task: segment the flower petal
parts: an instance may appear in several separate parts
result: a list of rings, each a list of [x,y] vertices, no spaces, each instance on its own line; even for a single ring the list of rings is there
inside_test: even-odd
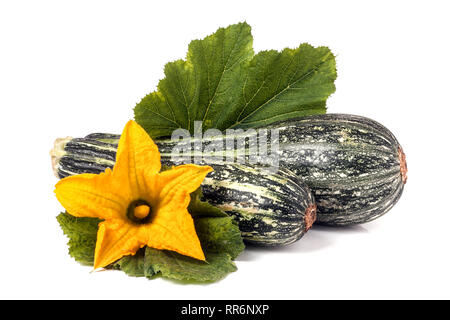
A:
[[[189,194],[199,188],[206,175],[213,170],[210,166],[201,166],[190,164],[178,166],[166,171],[162,172],[155,176],[153,181],[147,181],[149,193],[158,194],[159,199],[158,200],[160,206],[164,206],[170,202],[178,202],[182,208],[187,208],[190,199]],[[174,201],[175,194],[180,193],[181,191],[181,195],[177,195],[178,199]],[[179,197],[183,195],[186,195],[183,201]]]
[[[108,169],[100,174],[83,174],[67,177],[61,180],[56,184],[55,191],[56,197],[69,214],[78,217],[95,217],[103,219],[107,219],[124,217],[128,203],[118,192],[112,179],[112,171]]]
[[[151,223],[145,229],[146,235],[148,239],[146,243],[150,248],[171,250],[201,260],[205,259],[195,228],[193,220],[187,209],[190,199],[190,194],[199,187],[207,174],[213,170],[208,166],[198,166],[189,164],[176,167],[158,174],[146,175],[146,183],[150,199],[155,211]]]
[[[158,148],[143,128],[133,121],[129,121],[126,125],[121,136],[116,157],[116,163],[113,169],[113,176],[121,183],[124,188],[123,192],[129,189],[130,193],[128,196],[134,199],[142,197],[146,192],[144,178],[145,172],[159,172],[161,168],[160,155]]]
[[[168,205],[163,208],[159,209],[151,223],[141,230],[147,238],[146,245],[153,248],[163,250],[169,250],[177,252],[183,255],[189,256],[199,260],[206,260],[199,240],[196,232],[193,220],[187,209],[181,210],[177,208],[177,204],[174,200],[173,206]],[[140,238],[144,238],[143,234]]]
[[[137,226],[118,220],[113,221],[105,221],[100,223],[97,235],[94,264],[94,269],[105,267],[126,255],[135,254],[138,249],[145,244],[136,236],[139,234]]]

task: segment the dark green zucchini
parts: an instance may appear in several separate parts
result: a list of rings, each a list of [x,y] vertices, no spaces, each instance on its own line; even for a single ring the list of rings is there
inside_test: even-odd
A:
[[[394,135],[386,128],[377,122],[364,117],[344,114],[327,114],[290,121],[271,126],[280,128],[280,166],[288,168],[297,174],[312,190],[316,200],[318,211],[317,223],[334,226],[342,226],[369,222],[379,217],[388,211],[396,204],[400,197],[407,179],[407,170],[405,156],[401,147]]]
[[[229,163],[231,164],[213,164],[214,171],[207,176],[202,184],[202,191],[206,200],[234,217],[238,223],[243,239],[248,243],[269,246],[290,244],[298,240],[310,229],[316,218],[316,206],[310,189],[291,172],[285,169],[279,169],[277,173],[273,173],[254,166]]]
[[[290,170],[299,176],[311,189],[315,197],[317,205],[317,223],[334,226],[341,226],[368,222],[386,213],[398,200],[402,193],[407,171],[405,157],[401,147],[391,132],[379,123],[364,117],[342,114],[326,114],[281,122],[259,129],[253,134],[258,134],[262,130],[277,129],[279,133],[278,154],[279,166]],[[82,139],[74,139],[75,143],[68,143],[65,148],[78,156],[85,154],[94,157],[95,161],[83,164],[94,169],[101,163],[114,164],[115,150],[119,136],[108,134],[92,134],[86,137],[100,144],[94,148],[82,145]],[[159,140],[157,143],[161,153],[163,162],[171,164],[171,150],[177,143],[170,140]],[[80,165],[83,158],[62,159],[62,175],[67,168]],[[236,155],[249,156],[248,143],[241,148],[234,149]],[[211,159],[211,164],[213,160],[221,157],[225,160],[223,152],[203,154]],[[203,139],[201,149],[194,152],[199,153],[213,140]],[[194,154],[189,161],[193,162]],[[239,138],[238,134],[233,138]]]
[[[280,169],[276,174],[255,166],[230,163],[231,164],[213,164],[214,171],[209,173],[202,184],[203,197],[209,202],[234,217],[238,223],[243,239],[248,243],[265,246],[276,246],[290,244],[300,239],[312,225],[316,217],[315,205],[313,197],[308,187],[298,179],[295,174],[286,169]],[[73,139],[58,139],[53,150],[55,172],[59,178],[82,173],[99,173],[114,165],[115,153],[115,145],[87,138]],[[108,137],[102,134],[102,138]]]

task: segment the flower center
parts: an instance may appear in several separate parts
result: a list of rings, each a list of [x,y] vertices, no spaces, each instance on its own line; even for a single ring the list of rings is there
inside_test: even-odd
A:
[[[143,219],[147,217],[150,212],[150,207],[147,205],[141,205],[134,208],[134,213],[135,217],[139,219]]]
[[[127,210],[127,216],[132,222],[140,224],[146,223],[150,221],[151,215],[151,207],[149,203],[147,201],[143,200],[136,200],[132,202],[131,202]]]

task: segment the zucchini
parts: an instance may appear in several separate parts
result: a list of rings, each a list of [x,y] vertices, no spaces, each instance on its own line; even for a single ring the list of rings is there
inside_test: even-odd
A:
[[[264,246],[277,246],[290,244],[298,240],[310,229],[316,218],[316,209],[313,197],[308,187],[293,173],[286,169],[280,169],[275,174],[259,167],[234,163],[213,165],[214,171],[208,174],[202,184],[202,193],[205,200],[232,216],[237,222],[243,238],[246,243]],[[109,135],[95,135],[97,140],[91,138],[59,139],[55,144],[55,148],[52,152],[55,172],[59,178],[82,173],[99,173],[108,168],[112,168],[114,164],[116,144],[105,143]]]
[[[322,225],[339,226],[344,226],[369,222],[381,216],[387,212],[396,204],[400,197],[407,179],[407,169],[405,155],[402,148],[395,137],[387,128],[375,121],[364,117],[345,114],[326,114],[289,121],[276,125],[280,130],[280,166],[288,168],[297,174],[312,190],[316,200],[318,211],[317,223]]]
[[[301,178],[312,191],[317,205],[317,223],[332,226],[343,226],[368,222],[383,215],[393,207],[400,197],[407,179],[407,166],[402,148],[392,133],[379,123],[365,117],[343,114],[326,114],[279,122],[256,130],[256,135],[262,129],[279,129],[278,155],[279,167],[288,169]],[[92,170],[98,170],[103,167],[98,164],[107,162],[110,167],[114,164],[115,151],[119,135],[101,134],[90,134],[84,138],[98,144],[94,147],[83,144],[83,139],[70,140],[64,147],[75,155],[69,159],[60,159],[59,175],[64,176],[66,170],[83,166]],[[157,140],[163,162],[171,164],[171,150],[176,143],[169,140]],[[248,144],[234,150],[236,155],[249,156]],[[218,157],[223,157],[224,153],[207,153],[211,162]],[[84,161],[83,155],[93,156],[94,161]],[[191,163],[195,154],[201,153],[203,148],[191,154]],[[213,140],[202,139],[203,147]]]

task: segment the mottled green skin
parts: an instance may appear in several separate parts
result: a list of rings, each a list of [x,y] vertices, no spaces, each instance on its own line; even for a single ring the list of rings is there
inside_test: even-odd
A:
[[[399,152],[400,144],[389,130],[380,124],[370,119],[358,116],[342,114],[326,114],[281,122],[256,130],[279,129],[279,166],[293,172],[305,182],[313,192],[317,205],[317,223],[332,226],[343,226],[368,222],[384,214],[392,208],[399,199],[403,191],[404,183],[400,168]],[[90,150],[83,145],[79,150],[69,144],[65,146],[79,158],[61,159],[63,170],[81,166],[85,169],[94,170],[102,170],[99,161],[108,161],[112,166],[119,135],[92,134],[85,138],[111,143],[109,153],[95,146]],[[168,140],[157,141],[164,163],[171,163],[171,151],[175,143]],[[82,160],[83,155],[97,157],[96,163]],[[246,147],[236,152],[248,157],[248,143]],[[210,156],[225,158],[225,153],[215,153]],[[202,140],[202,146],[208,145],[209,140]],[[193,155],[190,161],[195,160]]]
[[[308,187],[291,172],[281,169],[274,173],[265,170],[261,168],[248,165],[230,164],[213,164],[214,171],[209,174],[202,184],[203,195],[209,202],[235,217],[244,240],[248,243],[267,246],[287,245],[298,240],[305,234],[309,227],[305,221],[307,209],[314,205],[314,199]]]
[[[341,114],[328,114],[305,118],[277,124],[280,138],[280,166],[288,168],[297,174],[310,187],[314,194],[318,209],[317,223],[334,226],[341,226],[364,223],[375,219],[389,211],[399,199],[402,193],[404,185],[403,179],[400,169],[399,153],[400,145],[391,132],[380,124],[370,119],[358,116]]]

